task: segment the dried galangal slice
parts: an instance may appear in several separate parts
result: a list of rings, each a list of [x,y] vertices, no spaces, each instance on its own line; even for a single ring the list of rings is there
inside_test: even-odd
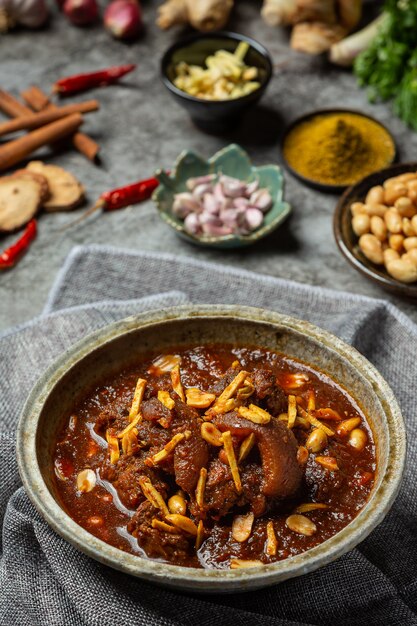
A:
[[[39,183],[33,179],[19,178],[15,178],[11,176],[0,178],[0,232],[11,232],[23,226],[31,220],[37,213],[41,205],[41,187]]]
[[[254,521],[254,514],[250,512],[244,515],[238,515],[234,517],[232,525],[232,535],[233,539],[241,543],[242,543],[248,540],[251,534]]]
[[[195,387],[187,388],[185,392],[186,396],[186,404],[192,407],[200,409],[207,408],[213,403],[216,397],[215,394],[205,392]]]
[[[310,512],[315,510],[324,509],[328,509],[329,505],[322,503],[311,502],[309,503],[303,503],[297,506],[294,510],[295,513],[301,513],[299,514]]]
[[[46,178],[51,196],[43,204],[44,209],[49,212],[72,210],[80,205],[84,199],[84,188],[79,182],[73,174],[58,166],[44,163],[40,161],[31,161],[27,167],[28,171],[40,174]]]
[[[157,395],[158,399],[167,409],[171,410],[175,407],[175,402],[171,397],[168,391],[159,390]]]

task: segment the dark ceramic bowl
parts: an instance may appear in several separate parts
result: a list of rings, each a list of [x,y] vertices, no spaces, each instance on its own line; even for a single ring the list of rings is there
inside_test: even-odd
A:
[[[405,429],[399,407],[390,388],[371,363],[353,348],[329,333],[306,322],[261,309],[238,306],[200,304],[148,312],[116,322],[85,337],[59,357],[41,377],[30,394],[22,414],[17,431],[17,454],[20,472],[26,492],[38,510],[56,532],[85,554],[107,565],[145,580],[180,590],[209,593],[225,593],[250,591],[310,572],[331,562],[357,545],[382,521],[390,508],[399,489],[405,458]],[[136,556],[105,543],[77,524],[63,508],[54,482],[53,461],[55,442],[62,425],[87,389],[93,388],[109,376],[130,366],[150,350],[161,351],[173,346],[210,345],[217,343],[239,346],[257,346],[287,354],[327,373],[351,393],[367,416],[374,435],[378,462],[375,483],[368,501],[356,518],[334,536],[313,548],[297,555],[272,564],[234,570],[217,569],[213,570],[182,567]]]
[[[333,229],[336,242],[343,255],[353,267],[369,279],[383,288],[398,295],[417,299],[417,283],[411,284],[401,283],[390,276],[382,266],[375,265],[364,256],[358,246],[358,238],[352,229],[350,207],[353,202],[363,201],[369,189],[374,186],[380,185],[388,178],[408,172],[417,170],[417,163],[403,163],[393,165],[368,176],[358,183],[348,188],[339,200],[334,214]]]
[[[388,134],[392,141],[394,149],[393,158],[385,165],[388,165],[397,159],[397,151],[394,138],[388,129],[378,120],[373,117],[355,109],[339,108],[328,108],[315,110],[296,119],[287,127],[281,141],[281,149],[282,159],[285,166],[294,176],[304,184],[310,187],[326,193],[332,193],[337,194],[347,189],[348,185],[335,185],[323,183],[305,176],[291,166],[285,157],[284,150],[285,141],[291,131],[297,126],[319,115],[325,115],[337,113],[349,113],[364,117],[369,119],[380,126]]]
[[[235,33],[223,31],[204,34],[194,34],[175,43],[163,55],[161,63],[161,76],[164,84],[177,102],[187,110],[196,126],[208,132],[222,132],[234,126],[239,122],[241,115],[261,98],[272,76],[272,60],[267,50],[260,44],[249,37]],[[221,49],[231,52],[235,51],[238,44],[243,41],[251,45],[245,57],[246,64],[259,68],[259,77],[260,87],[248,95],[233,99],[220,101],[205,100],[190,95],[175,86],[173,82],[175,75],[175,66],[182,61],[192,64],[203,66],[208,56]]]

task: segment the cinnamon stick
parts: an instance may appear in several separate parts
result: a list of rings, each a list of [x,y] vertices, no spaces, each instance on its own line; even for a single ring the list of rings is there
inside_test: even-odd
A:
[[[12,120],[0,124],[0,136],[6,135],[21,130],[38,128],[45,125],[74,113],[87,113],[95,111],[99,108],[99,104],[97,100],[84,101],[86,102],[67,105],[59,108],[38,113],[32,113],[29,115],[24,115]]]
[[[20,94],[33,111],[39,112],[45,110],[51,110],[59,108],[50,101],[47,95],[37,86],[32,86],[28,89]],[[72,142],[74,147],[91,161],[97,161],[100,147],[92,138],[85,134],[80,132],[78,132],[73,135]],[[0,98],[0,109],[1,107],[1,96]]]
[[[29,115],[33,113],[31,109],[25,105],[5,91],[0,89],[0,110],[10,117],[14,117],[15,118],[20,116]]]
[[[39,148],[50,143],[57,141],[74,133],[84,121],[80,113],[75,113],[70,115],[39,128],[15,140],[6,143],[0,146],[0,170],[4,170],[15,165],[27,157]]]

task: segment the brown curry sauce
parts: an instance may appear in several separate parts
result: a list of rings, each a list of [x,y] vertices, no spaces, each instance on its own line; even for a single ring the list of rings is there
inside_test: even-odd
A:
[[[321,424],[331,429],[335,434],[328,437],[326,447],[316,453],[310,451],[306,463],[297,456],[302,475],[301,483],[294,493],[286,497],[265,498],[262,493],[266,472],[256,442],[247,458],[239,466],[248,500],[243,497],[217,515],[214,508],[197,507],[193,489],[183,495],[188,504],[185,514],[197,524],[200,518],[203,522],[204,536],[201,546],[195,550],[195,537],[180,529],[168,533],[151,527],[152,518],[167,522],[163,512],[148,501],[138,483],[145,459],[154,455],[172,439],[172,435],[185,430],[178,426],[176,414],[181,412],[198,425],[187,445],[191,445],[207,409],[189,409],[180,402],[172,387],[170,374],[158,371],[152,366],[155,356],[103,383],[75,406],[58,438],[54,460],[57,492],[65,510],[78,524],[103,541],[133,554],[185,566],[212,568],[229,568],[233,559],[254,560],[267,564],[304,552],[333,536],[355,518],[369,497],[375,476],[376,460],[372,434],[363,412],[348,392],[323,373],[284,355],[258,348],[234,348],[216,345],[207,347],[182,348],[169,352],[180,357],[181,382],[184,388],[197,387],[201,390],[219,392],[236,375],[230,368],[234,364],[236,374],[243,368],[249,376],[256,370],[272,372],[277,392],[295,396],[299,412],[297,421],[292,430],[298,446],[304,446],[314,427],[299,415],[318,415]],[[116,434],[129,424],[129,412],[138,377],[146,379],[147,383],[141,407],[145,416],[156,406],[158,389],[167,389],[176,403],[168,421],[143,418],[137,426],[138,446],[125,455],[121,449],[117,463],[110,464],[106,430]],[[204,443],[208,452],[204,452],[208,472],[206,493],[215,502],[216,472],[223,475],[219,488],[228,488],[220,497],[223,505],[228,493],[238,498],[224,450]],[[178,491],[173,459],[178,460],[183,440],[165,461],[144,471],[166,500]],[[328,508],[312,510],[302,514],[314,523],[315,531],[309,536],[290,529],[285,521],[301,503],[324,503]],[[249,538],[241,543],[232,537],[232,523],[235,516],[257,508]],[[349,443],[350,433],[339,435],[336,431],[344,420],[360,417],[359,427],[366,435],[366,443],[361,451]],[[88,467],[96,474],[96,483],[90,492],[81,492],[77,487],[77,475]],[[267,554],[267,524],[272,520],[276,543],[275,554]],[[268,407],[268,396],[260,400],[258,388],[244,403]],[[336,459],[338,469],[330,470],[315,460],[318,456]],[[272,416],[271,423],[257,428],[272,428],[272,423],[280,420],[280,428],[286,425],[285,412]],[[232,440],[237,458],[243,437],[233,435]],[[263,499],[264,511],[259,509],[259,500],[250,501],[251,490]],[[327,412],[333,419],[326,419],[326,412],[314,413],[319,408],[332,409],[335,413]],[[249,423],[235,412],[233,420]],[[212,419],[214,424],[222,423],[221,417]],[[195,470],[190,456],[190,472]]]

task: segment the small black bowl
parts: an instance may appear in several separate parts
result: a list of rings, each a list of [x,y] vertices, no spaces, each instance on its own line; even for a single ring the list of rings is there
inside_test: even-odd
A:
[[[205,131],[216,133],[223,132],[235,126],[244,112],[261,98],[272,76],[272,60],[267,50],[260,44],[249,37],[235,33],[223,31],[204,34],[194,34],[175,43],[164,54],[161,61],[161,76],[164,84],[179,104],[187,110],[196,126]],[[208,56],[221,49],[231,52],[235,51],[238,44],[243,41],[247,42],[250,47],[245,57],[245,64],[259,68],[260,87],[251,93],[236,99],[218,101],[206,100],[190,95],[175,86],[173,82],[175,75],[175,66],[182,61],[192,64],[203,66]]]
[[[417,283],[408,284],[400,282],[389,275],[384,267],[375,265],[364,256],[358,245],[358,238],[352,228],[350,207],[353,202],[363,202],[369,189],[374,186],[381,185],[387,179],[408,172],[417,170],[417,162],[396,164],[367,176],[363,180],[348,188],[341,197],[336,207],[333,220],[333,231],[336,242],[343,255],[352,266],[363,275],[384,289],[399,296],[417,299]]]
[[[283,162],[288,171],[305,185],[322,192],[327,193],[337,194],[347,189],[351,185],[336,185],[325,183],[306,177],[291,166],[285,157],[284,150],[285,142],[290,132],[300,124],[305,122],[317,116],[344,113],[349,113],[364,117],[379,125],[387,134],[391,138],[394,149],[394,153],[391,162],[386,163],[387,166],[396,161],[398,154],[394,138],[388,128],[378,120],[372,116],[355,109],[345,108],[325,108],[312,111],[297,118],[286,128],[281,140],[281,153]]]

